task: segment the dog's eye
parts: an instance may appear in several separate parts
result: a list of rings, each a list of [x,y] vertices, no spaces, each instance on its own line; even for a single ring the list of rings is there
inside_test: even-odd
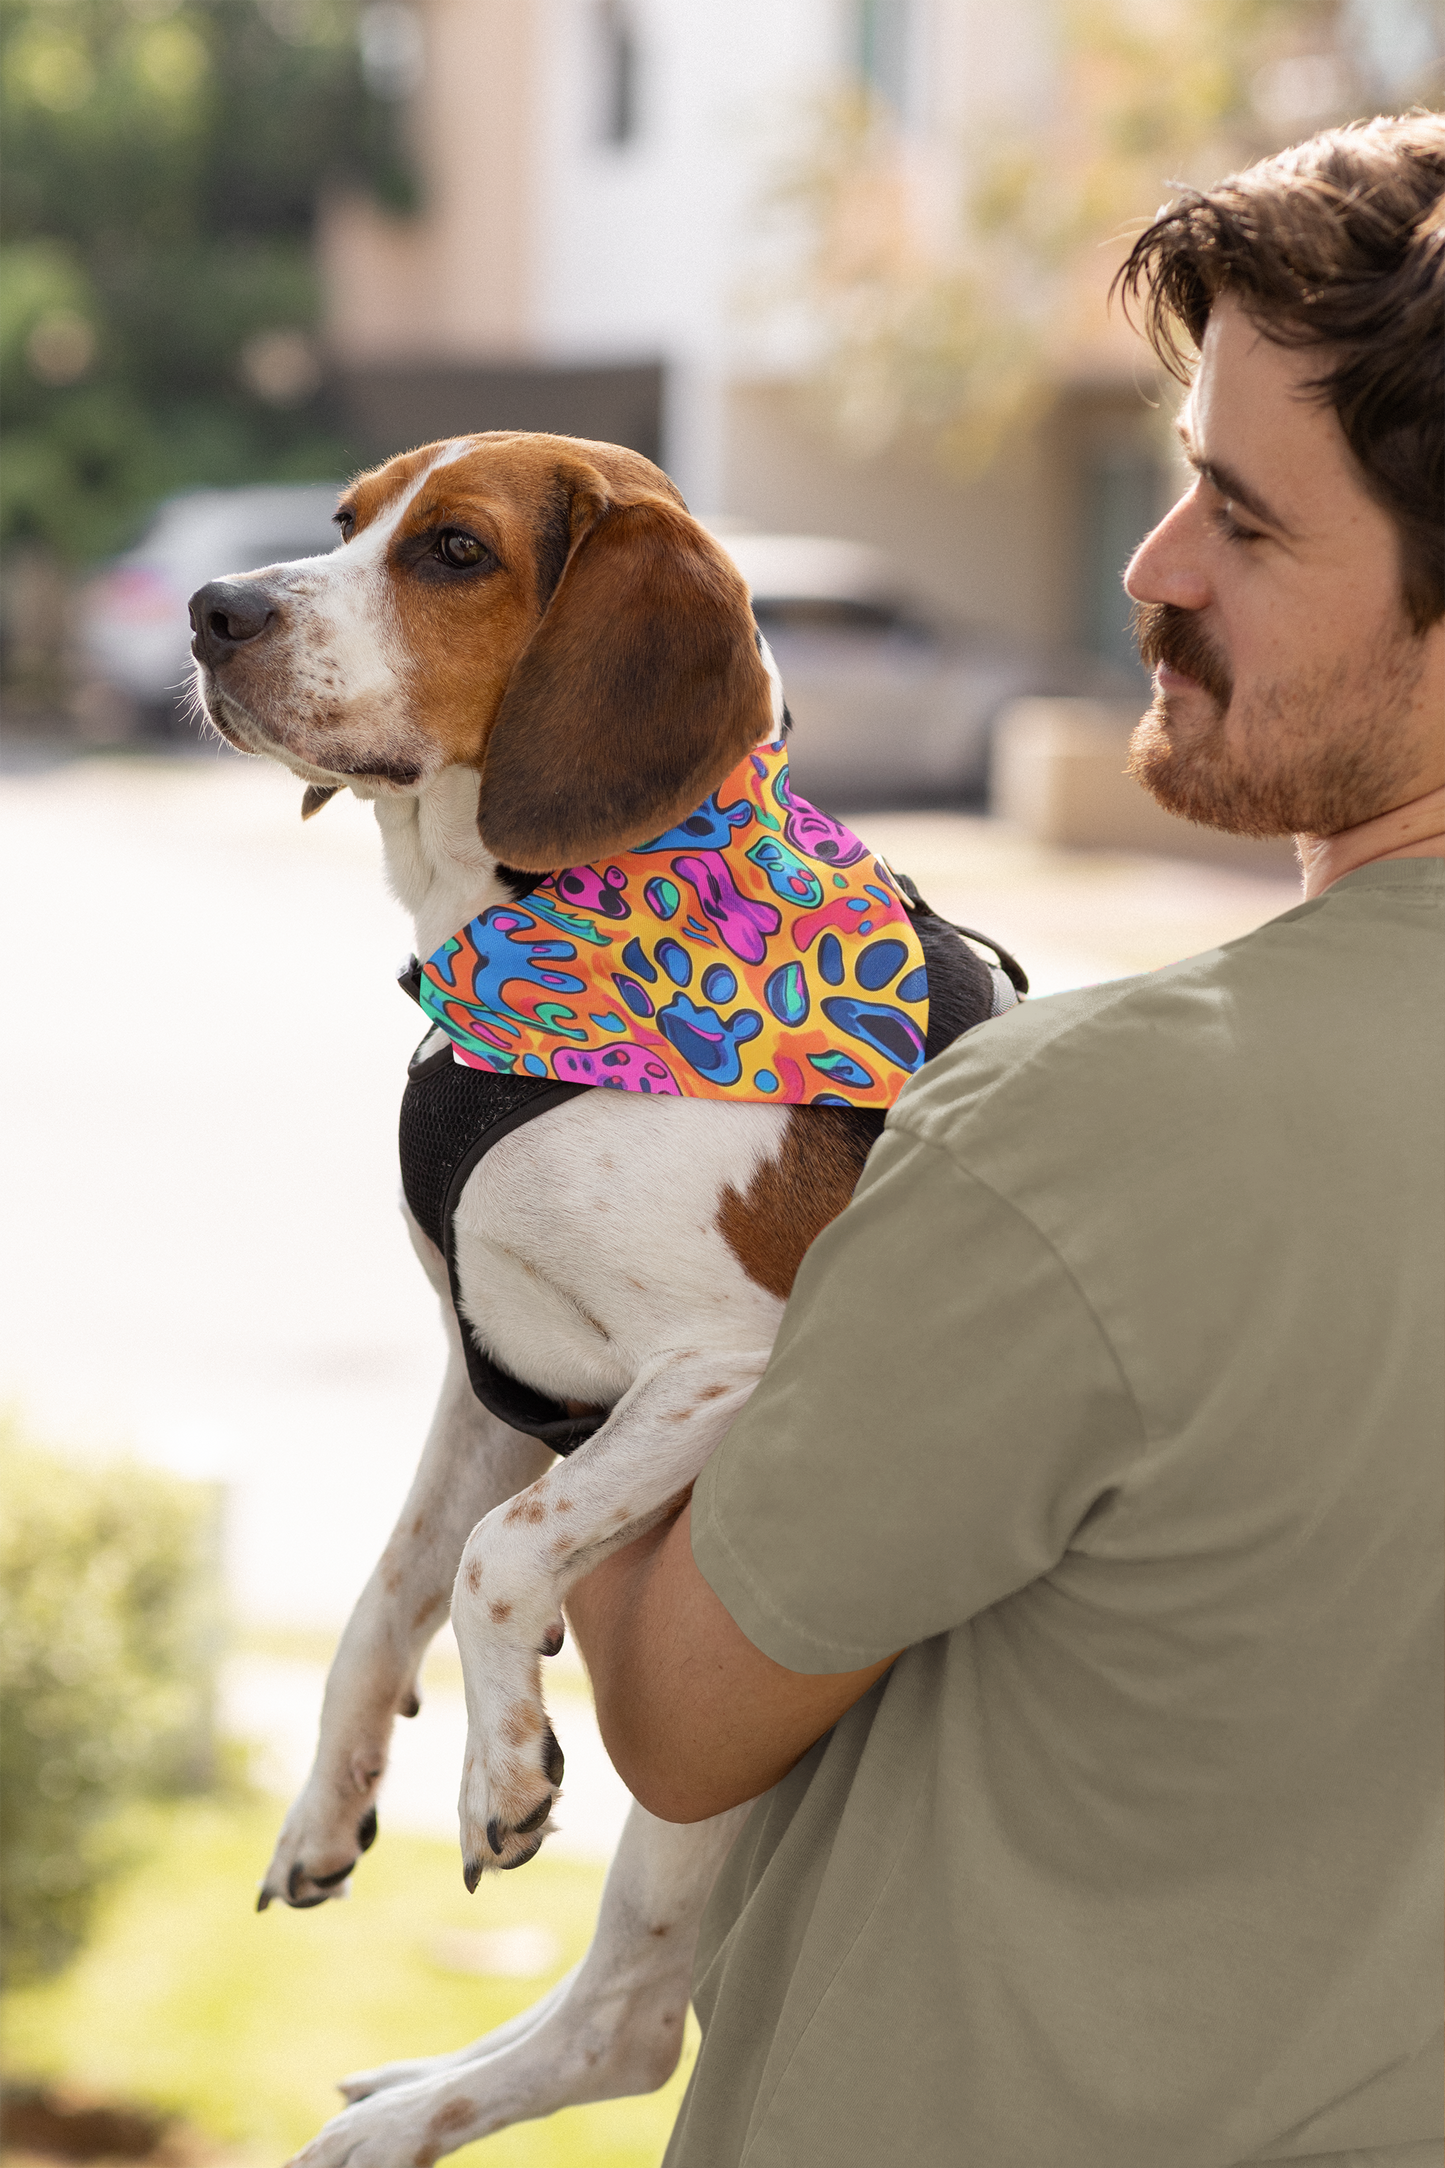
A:
[[[350,541],[355,529],[355,513],[344,509],[336,512],[333,516],[333,522],[340,530],[343,543]]]
[[[438,552],[446,563],[459,568],[475,566],[488,554],[485,545],[475,537],[463,531],[450,529],[443,532],[438,543]]]

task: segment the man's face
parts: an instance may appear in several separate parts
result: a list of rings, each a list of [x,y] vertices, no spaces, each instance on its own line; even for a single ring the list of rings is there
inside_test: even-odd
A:
[[[1254,835],[1335,834],[1445,783],[1445,624],[1417,637],[1403,611],[1398,530],[1367,490],[1333,409],[1304,388],[1328,363],[1320,349],[1285,349],[1264,339],[1227,295],[1212,310],[1194,384],[1181,416],[1180,431],[1197,480],[1169,515],[1142,543],[1124,578],[1138,615],[1141,655],[1155,671],[1154,705],[1133,734],[1129,769],[1169,810],[1208,826]]]

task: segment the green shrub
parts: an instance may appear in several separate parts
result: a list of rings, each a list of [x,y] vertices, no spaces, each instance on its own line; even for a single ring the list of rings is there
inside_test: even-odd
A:
[[[61,1458],[24,1443],[11,1428],[0,1432],[0,1838],[5,1858],[0,1887],[0,1959],[7,1983],[38,1977],[63,1965],[84,1939],[104,1884],[126,1863],[121,1811],[137,1798],[202,1788],[211,1778],[214,1677],[217,1652],[216,1491],[126,1462],[88,1463]]]

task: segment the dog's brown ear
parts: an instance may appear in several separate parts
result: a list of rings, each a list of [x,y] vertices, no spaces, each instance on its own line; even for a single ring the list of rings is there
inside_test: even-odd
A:
[[[501,862],[522,870],[547,871],[612,855],[662,831],[691,812],[769,730],[771,684],[759,653],[746,587],[730,560],[683,509],[651,494],[637,502],[598,503],[596,516],[577,538],[541,623],[512,673],[485,748],[477,818],[483,841]]]

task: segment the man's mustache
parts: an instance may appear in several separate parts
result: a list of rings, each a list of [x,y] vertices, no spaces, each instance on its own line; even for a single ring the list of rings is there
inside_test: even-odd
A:
[[[1233,680],[1227,664],[1204,629],[1199,612],[1166,603],[1135,603],[1131,621],[1141,660],[1151,671],[1161,664],[1199,684],[1213,699],[1221,714],[1228,707],[1233,691]]]

